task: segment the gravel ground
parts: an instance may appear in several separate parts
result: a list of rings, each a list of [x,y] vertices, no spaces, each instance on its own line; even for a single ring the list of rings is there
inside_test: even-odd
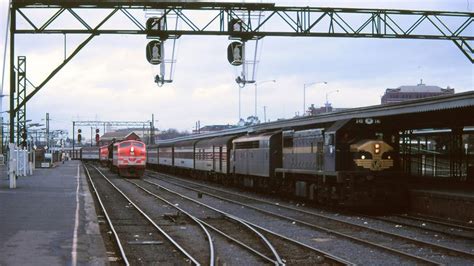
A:
[[[198,200],[234,215],[245,219],[260,226],[276,232],[326,252],[345,259],[354,263],[361,264],[378,264],[382,262],[385,264],[415,264],[416,261],[411,261],[404,257],[399,256],[354,242],[346,239],[340,238],[322,231],[318,231],[298,224],[278,219],[244,207],[237,207],[233,204],[226,202],[204,195],[201,199]],[[180,193],[197,198],[197,193],[170,184],[166,184],[166,186]],[[155,179],[150,179],[154,182],[158,181]]]
[[[154,227],[142,218],[136,210],[109,184],[101,177],[100,177],[95,169],[89,168],[92,178],[97,188],[97,192],[100,196],[104,204],[123,245],[129,261],[133,265],[162,265],[183,264],[188,263],[185,259],[168,241],[158,234]],[[142,241],[159,241],[164,243],[159,245],[145,245],[135,244]]]

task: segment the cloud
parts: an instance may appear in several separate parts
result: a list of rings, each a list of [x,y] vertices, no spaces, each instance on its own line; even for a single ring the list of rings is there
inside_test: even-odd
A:
[[[191,130],[197,120],[201,120],[201,125],[237,123],[238,119],[239,101],[239,89],[234,80],[239,73],[238,69],[229,65],[226,53],[229,40],[225,37],[195,36],[183,36],[176,42],[177,58],[173,83],[158,87],[153,81],[160,68],[149,65],[145,58],[145,47],[148,41],[144,36],[118,35],[103,35],[96,37],[37,94],[28,104],[27,117],[37,122],[49,111],[52,118],[51,126],[55,128],[72,129],[72,120],[150,120],[153,112],[160,128],[174,128]],[[267,119],[288,118],[303,110],[303,83],[315,81],[327,81],[328,85],[316,85],[307,89],[306,104],[324,105],[326,92],[340,90],[329,95],[329,101],[336,107],[354,107],[378,104],[386,88],[417,84],[422,77],[426,84],[454,87],[457,92],[473,89],[473,67],[452,42],[421,40],[393,40],[338,38],[267,38],[261,40],[257,80],[277,79],[277,83],[265,83],[258,87],[257,108],[258,115],[263,119],[263,106],[267,111]],[[16,55],[26,55],[28,78],[38,85],[64,58],[63,35],[18,35]],[[278,1],[278,5],[305,5],[383,8],[454,10],[466,11],[466,1],[344,1]],[[241,89],[241,100],[242,118],[254,114],[254,85],[248,85]],[[71,53],[86,36],[67,35],[67,53]],[[166,43],[167,56],[171,54],[173,46],[169,39]],[[0,27],[0,36],[4,36],[5,23],[2,19]],[[6,13],[5,3],[1,1],[0,14]],[[124,23],[115,19],[112,23]],[[249,45],[248,53],[253,52]],[[144,15],[137,16],[144,19]]]

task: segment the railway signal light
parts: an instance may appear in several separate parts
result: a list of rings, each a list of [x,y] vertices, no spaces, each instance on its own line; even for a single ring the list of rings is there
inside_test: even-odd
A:
[[[231,65],[236,66],[241,66],[244,60],[244,53],[245,45],[244,43],[235,41],[235,42],[230,43],[228,46],[227,53],[228,61]]]
[[[96,146],[99,146],[100,135],[99,134],[100,130],[98,128],[95,130],[96,134],[95,136]]]
[[[81,143],[82,138],[81,134],[82,130],[80,129],[78,129],[78,133],[77,137],[78,143]]]
[[[26,143],[27,137],[27,133],[25,128],[24,127],[21,131],[21,136],[20,134],[21,139],[20,144],[21,147],[26,147],[27,145],[27,141]]]

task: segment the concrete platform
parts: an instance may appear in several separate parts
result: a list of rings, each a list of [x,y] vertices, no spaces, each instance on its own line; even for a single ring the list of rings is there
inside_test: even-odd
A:
[[[414,189],[410,191],[410,210],[412,213],[416,213],[428,216],[437,217],[445,219],[455,220],[463,223],[470,224],[474,224],[474,192],[460,189]]]
[[[80,161],[69,161],[54,168],[44,169],[36,169],[33,176],[17,178],[17,189],[9,189],[5,170],[1,171],[0,182],[0,265],[101,265],[108,264],[104,244],[99,229],[94,205]]]

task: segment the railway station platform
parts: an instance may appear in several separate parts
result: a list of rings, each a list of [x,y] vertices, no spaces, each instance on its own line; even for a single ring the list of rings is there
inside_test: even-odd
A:
[[[80,161],[68,161],[53,168],[41,169],[36,169],[33,176],[17,178],[17,189],[10,189],[6,169],[1,169],[0,180],[0,265],[103,265],[108,263],[105,248],[100,232],[93,200]]]
[[[447,188],[445,189],[439,188],[415,189],[410,190],[410,204],[409,208],[411,213],[420,214],[425,216],[436,217],[444,219],[457,221],[461,223],[465,223],[474,226],[474,191],[467,189],[457,189]]]

